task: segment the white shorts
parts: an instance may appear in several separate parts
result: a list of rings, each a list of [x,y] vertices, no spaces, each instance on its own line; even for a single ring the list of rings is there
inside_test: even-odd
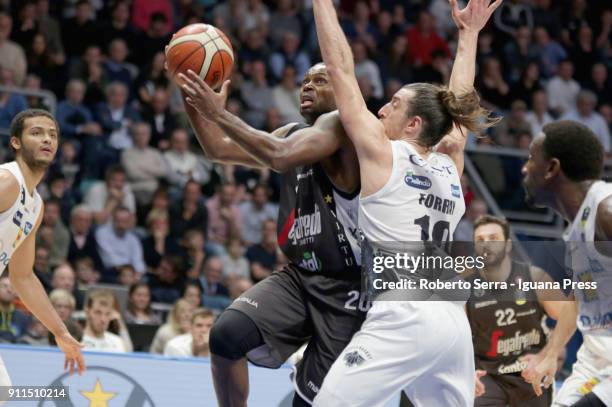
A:
[[[612,406],[612,363],[609,361],[596,355],[583,345],[579,350],[577,356],[577,362],[573,365],[571,375],[566,379],[553,401],[553,406],[558,407],[565,407],[573,405],[585,395],[592,391],[607,405]]]
[[[404,302],[376,301],[369,311],[360,331],[355,334],[349,344],[334,363],[326,376],[321,389],[314,401],[313,406],[328,407],[368,407],[383,406],[403,389],[415,406],[439,407],[472,407],[474,402],[474,355],[470,328],[462,303],[425,301]]]

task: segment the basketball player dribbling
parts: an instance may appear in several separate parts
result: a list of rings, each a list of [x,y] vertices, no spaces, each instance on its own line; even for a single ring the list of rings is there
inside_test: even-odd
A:
[[[604,157],[603,148],[594,133],[583,125],[573,121],[560,121],[545,126],[539,136],[534,139],[530,147],[528,160],[522,169],[527,202],[537,206],[549,207],[557,212],[570,223],[564,234],[566,245],[566,267],[571,271],[574,282],[597,282],[597,289],[582,289],[577,285],[573,291],[575,301],[564,301],[559,320],[549,340],[549,345],[542,351],[540,363],[524,372],[523,377],[532,384],[535,392],[539,394],[551,385],[555,376],[558,356],[578,327],[584,338],[570,376],[566,379],[553,401],[553,407],[600,407],[612,405],[612,242],[612,185],[601,180]]]
[[[346,136],[339,118],[327,70],[324,64],[315,64],[305,75],[301,88],[301,112],[309,126],[289,124],[270,134],[252,128],[224,109],[228,83],[217,94],[193,73],[180,79],[185,82],[186,108],[197,137],[205,152],[211,159],[257,167],[264,166],[281,172],[283,180],[278,227],[279,244],[290,261],[290,265],[249,290],[222,315],[211,331],[211,350],[216,392],[219,403],[224,406],[245,406],[248,393],[248,380],[245,355],[255,363],[269,367],[277,367],[304,342],[310,342],[294,378],[296,393],[293,405],[309,405],[316,394],[329,368],[361,324],[368,306],[360,295],[359,247],[356,242],[359,183],[359,170],[355,149]],[[476,43],[461,38],[451,77],[456,85],[469,87],[474,78]],[[455,161],[460,173],[463,169],[463,148],[466,140],[457,129],[441,140],[438,148],[445,151]]]
[[[471,71],[471,82],[466,86],[457,86],[451,77],[450,89],[424,83],[405,85],[378,113],[378,118],[368,111],[357,82],[351,50],[339,24],[332,0],[313,0],[313,6],[319,43],[332,85],[341,120],[348,136],[353,143],[359,160],[361,188],[359,207],[359,226],[364,236],[362,251],[379,242],[413,242],[425,247],[425,240],[444,244],[449,241],[465,209],[456,165],[448,156],[433,152],[433,148],[455,124],[475,132],[492,124],[473,87],[475,49],[467,66]],[[380,406],[403,389],[412,403],[418,406],[472,406],[474,401],[474,360],[470,329],[462,302],[440,301],[411,301],[404,298],[405,292],[391,290],[378,292],[362,326],[332,366],[313,404],[322,407]],[[451,1],[453,17],[460,30],[460,38],[475,44],[479,32],[502,1],[471,0],[465,9],[459,11],[457,1]],[[441,202],[448,201],[447,205],[426,206],[422,194],[429,194]],[[364,271],[368,277],[373,271],[367,266]]]
[[[69,368],[71,375],[76,368],[80,375],[86,370],[81,351],[81,346],[70,334],[51,304],[41,283],[33,272],[35,249],[35,236],[42,219],[43,209],[43,202],[36,189],[56,155],[59,138],[59,126],[51,114],[43,110],[29,109],[20,113],[13,119],[10,129],[10,145],[16,156],[16,160],[0,165],[0,274],[8,266],[11,285],[26,306],[55,336],[58,346],[65,354],[65,368]],[[10,379],[4,365],[0,359],[0,386],[10,386]]]

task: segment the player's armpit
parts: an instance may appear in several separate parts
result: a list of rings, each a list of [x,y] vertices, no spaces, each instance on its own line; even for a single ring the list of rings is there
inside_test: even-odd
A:
[[[18,198],[20,188],[19,183],[15,177],[10,171],[6,170],[0,170],[0,213],[4,212],[12,207],[15,203]]]
[[[598,204],[596,219],[595,246],[598,252],[605,256],[612,257],[612,195],[602,201]]]

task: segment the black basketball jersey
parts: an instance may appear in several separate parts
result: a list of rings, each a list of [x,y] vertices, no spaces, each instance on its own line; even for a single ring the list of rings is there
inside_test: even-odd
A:
[[[523,370],[527,365],[519,361],[519,357],[527,353],[536,353],[542,349],[546,343],[545,313],[537,298],[536,294],[530,291],[526,292],[518,290],[518,280],[531,281],[531,275],[528,264],[513,262],[510,275],[506,281],[508,288],[504,290],[487,290],[474,288],[476,280],[486,281],[479,271],[468,279],[472,284],[472,294],[466,305],[468,317],[471,327],[474,346],[476,368],[485,370],[491,374],[502,374],[517,373]]]
[[[358,190],[351,194],[347,194],[335,188],[320,164],[315,164],[296,167],[282,174],[277,236],[279,246],[292,264],[310,272],[335,275],[341,278],[360,278],[360,256],[357,225],[358,213]],[[287,137],[297,130],[308,126],[296,125],[288,133]]]

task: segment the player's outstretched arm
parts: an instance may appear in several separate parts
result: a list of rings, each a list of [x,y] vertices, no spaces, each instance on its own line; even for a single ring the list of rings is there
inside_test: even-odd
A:
[[[13,288],[27,307],[34,315],[39,320],[55,335],[57,344],[65,354],[65,369],[69,368],[71,375],[77,368],[79,375],[85,371],[85,364],[81,351],[82,345],[72,337],[53,307],[42,285],[33,272],[35,248],[35,236],[42,219],[43,208],[34,229],[12,255],[9,265],[9,277]]]
[[[188,76],[180,76],[184,83],[183,88],[186,95],[186,103],[193,109],[197,110],[202,119],[215,124],[224,134],[226,143],[232,143],[246,154],[250,155],[264,166],[279,172],[283,172],[296,166],[310,164],[330,156],[340,148],[347,140],[337,110],[320,116],[313,125],[296,131],[289,137],[284,137],[290,129],[297,124],[289,124],[278,129],[271,133],[255,129],[225,109],[224,102],[228,81],[224,85],[220,92],[214,92],[195,72],[189,71]]]

